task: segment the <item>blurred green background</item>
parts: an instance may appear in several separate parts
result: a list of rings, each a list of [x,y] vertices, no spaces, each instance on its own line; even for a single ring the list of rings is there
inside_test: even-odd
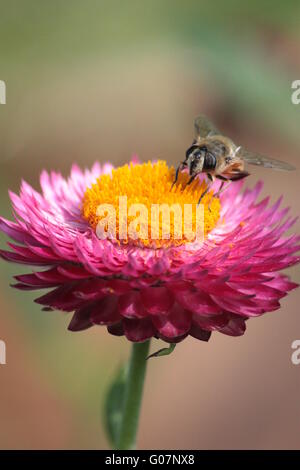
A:
[[[291,104],[291,82],[299,78],[300,53],[299,30],[300,3],[296,1],[179,1],[175,0],[127,1],[77,0],[44,2],[36,0],[1,0],[0,5],[0,79],[7,83],[7,105],[0,105],[0,214],[11,218],[7,189],[18,191],[21,177],[38,188],[39,173],[43,168],[61,170],[66,177],[73,161],[88,167],[96,160],[124,163],[136,152],[142,160],[162,158],[173,164],[180,160],[193,136],[193,119],[200,112],[206,113],[237,143],[298,165],[300,107]],[[290,363],[291,342],[299,336],[299,293],[294,291],[284,302],[281,310],[250,322],[245,337],[235,339],[215,334],[208,344],[189,339],[180,344],[171,357],[150,360],[139,438],[141,448],[300,448],[299,369]],[[69,319],[62,314],[41,312],[30,293],[17,292],[9,287],[13,275],[28,270],[0,262],[0,338],[7,343],[7,366],[0,366],[0,448],[107,448],[100,420],[105,390],[117,366],[128,357],[129,345],[125,340],[109,336],[105,329],[97,328],[75,334],[66,330]],[[273,201],[283,193],[294,214],[299,212],[298,192],[299,170],[290,175],[255,169],[247,183],[252,186],[259,177],[265,180],[264,194],[272,194]],[[300,280],[299,268],[291,271],[295,280]],[[1,236],[1,246],[5,246],[5,238]]]

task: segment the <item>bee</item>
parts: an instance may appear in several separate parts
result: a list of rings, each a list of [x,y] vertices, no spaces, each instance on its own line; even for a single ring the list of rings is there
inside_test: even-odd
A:
[[[200,197],[198,204],[199,205],[203,197],[206,195],[216,178],[222,181],[219,189],[215,196],[217,197],[228,187],[228,183],[242,179],[250,175],[245,169],[245,162],[250,164],[278,170],[294,170],[295,168],[288,164],[256,153],[249,152],[240,146],[236,146],[231,139],[221,134],[218,130],[204,115],[199,115],[194,122],[195,138],[191,146],[187,149],[185,160],[179,164],[176,170],[175,177],[172,187],[177,181],[179,172],[187,168],[190,178],[187,184],[191,184],[195,177],[201,173],[205,173],[210,181],[207,187]],[[224,188],[225,182],[227,184]]]

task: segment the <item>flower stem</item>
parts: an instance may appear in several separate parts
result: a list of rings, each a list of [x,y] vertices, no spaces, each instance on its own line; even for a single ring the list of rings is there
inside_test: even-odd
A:
[[[150,340],[142,343],[134,343],[132,348],[125,391],[122,420],[120,429],[118,449],[123,450],[136,449],[136,438],[138,426],[143,390],[146,368],[147,363],[146,359],[149,352]]]

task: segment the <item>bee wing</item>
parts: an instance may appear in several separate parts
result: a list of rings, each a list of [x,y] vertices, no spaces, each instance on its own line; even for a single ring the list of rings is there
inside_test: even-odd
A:
[[[216,127],[213,124],[207,117],[203,115],[200,115],[194,120],[195,137],[197,141],[199,137],[201,138],[205,138],[208,134],[215,135],[219,135],[220,133]]]
[[[267,168],[271,168],[277,170],[290,171],[295,169],[294,167],[287,163],[274,159],[255,153],[250,152],[242,148],[238,151],[238,156],[242,158],[243,160],[252,165],[263,166],[261,167]]]

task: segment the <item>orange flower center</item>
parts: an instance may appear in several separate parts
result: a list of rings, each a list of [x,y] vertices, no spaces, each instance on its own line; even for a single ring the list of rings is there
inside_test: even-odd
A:
[[[198,200],[207,187],[205,181],[201,182],[196,178],[191,184],[187,185],[190,176],[185,173],[180,173],[176,184],[172,186],[175,175],[174,167],[169,168],[164,160],[139,164],[128,164],[112,170],[112,175],[106,174],[100,176],[92,187],[87,189],[84,195],[82,209],[82,214],[97,234],[109,233],[109,238],[119,243],[131,244],[156,248],[175,246],[194,241],[201,234],[204,239],[215,226],[220,216],[220,201],[209,191],[202,199],[200,205],[197,209]]]

